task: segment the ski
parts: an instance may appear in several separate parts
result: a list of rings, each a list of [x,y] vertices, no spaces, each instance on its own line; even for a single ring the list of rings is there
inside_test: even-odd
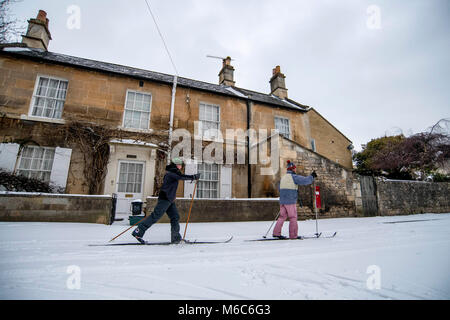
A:
[[[336,236],[337,232],[335,232],[335,233],[329,236],[322,236],[322,233],[317,234],[319,235],[309,236],[301,236],[296,239],[284,238],[285,239],[273,238],[264,238],[260,239],[244,240],[247,241],[273,241],[282,240],[280,241],[287,240],[303,240],[310,239],[325,238],[332,238]]]
[[[300,236],[296,239],[285,238],[279,239],[281,238],[267,238],[263,237],[263,239],[259,239],[245,240],[248,241],[267,241],[284,240],[300,240],[311,239],[318,238],[320,237],[322,233],[318,233],[320,234],[316,234],[313,236]]]
[[[327,236],[323,236],[322,238],[334,238],[336,236],[337,232],[335,232],[331,235]]]
[[[98,244],[90,244],[87,246],[93,246],[91,247],[100,246],[136,246],[153,245],[157,246],[158,245],[175,245],[174,243],[168,242],[147,242],[143,243],[135,242],[132,242],[128,243],[116,243]]]
[[[192,241],[186,241],[186,243],[191,244],[208,244],[225,243],[229,243],[233,238],[233,236],[232,235],[229,239],[222,241],[196,241],[198,240]]]
[[[324,236],[321,231],[321,233],[317,234],[319,235],[315,234],[314,236],[300,236],[304,239],[311,239],[320,238],[318,237],[323,238],[334,238],[336,236],[337,232],[332,233],[334,234]]]
[[[316,234],[312,236],[300,236],[301,239],[312,239],[321,237],[322,233],[318,233],[320,234]]]
[[[91,244],[88,246],[132,246],[155,245],[153,246],[162,245],[168,245],[189,244],[212,244],[229,243],[232,239],[234,237],[230,237],[230,238],[224,241],[201,241],[193,240],[195,241],[186,240],[179,242],[181,243],[161,242],[149,242],[141,243],[137,242],[127,243],[118,243],[98,244]]]
[[[299,238],[293,239],[287,238],[283,239],[275,238],[261,238],[263,239],[258,239],[244,240],[249,242],[262,241],[276,241],[293,240],[304,240],[304,238]]]

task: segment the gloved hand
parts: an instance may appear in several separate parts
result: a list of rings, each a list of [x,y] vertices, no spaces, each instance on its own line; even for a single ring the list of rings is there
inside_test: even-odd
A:
[[[311,175],[315,180],[317,177],[317,175],[315,171],[314,170],[311,174]]]
[[[199,180],[200,178],[200,174],[194,174],[193,176],[193,180]]]

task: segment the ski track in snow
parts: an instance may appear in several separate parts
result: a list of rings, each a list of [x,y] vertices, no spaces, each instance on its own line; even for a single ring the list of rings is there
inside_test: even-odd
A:
[[[104,243],[127,227],[127,221],[117,222],[110,226],[93,224],[0,222],[0,299],[173,299],[180,300],[313,299],[450,299],[450,279],[447,274],[450,269],[450,213],[384,217],[325,219],[319,221],[319,229],[324,235],[337,231],[337,237],[288,241],[249,242],[245,240],[261,238],[272,222],[194,223],[189,225],[188,239],[219,240],[235,236],[229,244],[183,244],[172,246],[131,246],[91,247],[87,245]],[[146,232],[145,239],[151,242],[168,241],[170,225],[158,223]],[[367,273],[368,266],[379,266],[381,289],[369,289],[367,283],[371,274]],[[69,289],[67,283],[72,274],[66,272],[69,266],[78,266],[80,271],[80,289]],[[300,235],[312,235],[315,231],[315,220],[299,221]],[[115,242],[134,242],[129,231]],[[288,225],[286,221],[282,231],[287,235]]]

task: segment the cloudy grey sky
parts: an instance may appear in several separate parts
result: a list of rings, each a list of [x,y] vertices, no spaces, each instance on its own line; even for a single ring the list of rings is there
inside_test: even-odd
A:
[[[444,0],[345,0],[341,1],[323,0],[310,1],[220,0],[148,0],[174,60],[180,76],[217,84],[221,62],[205,55],[231,56],[234,60],[236,86],[269,94],[269,81],[274,67],[279,64],[285,76],[290,98],[315,108],[353,142],[356,150],[361,150],[361,145],[373,138],[402,132],[407,135],[425,130],[442,118],[450,118],[450,1]],[[23,21],[36,16],[39,9],[47,11],[53,39],[49,47],[50,51],[141,68],[170,74],[174,71],[144,0],[25,0],[10,7],[15,17]],[[80,9],[80,28],[75,24],[73,12],[67,12],[73,4]]]

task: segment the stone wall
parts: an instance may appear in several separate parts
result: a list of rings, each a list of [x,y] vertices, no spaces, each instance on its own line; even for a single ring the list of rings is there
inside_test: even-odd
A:
[[[355,190],[353,173],[345,168],[319,155],[305,149],[300,148],[296,152],[296,157],[297,173],[305,176],[310,175],[313,170],[319,175],[315,181],[315,185],[320,188],[321,202],[321,207],[318,211],[320,216],[329,218],[336,217],[344,217],[357,216],[355,201]],[[315,216],[313,203],[314,195],[313,191],[314,185],[312,186],[299,186],[299,198],[303,206],[299,208],[300,217],[309,218]],[[282,159],[286,161],[289,159]]]
[[[220,199],[194,199],[189,222],[227,222],[250,221],[267,221],[274,220],[279,210],[279,203],[277,198],[272,199],[228,199],[224,200]],[[180,222],[187,221],[191,200],[186,198],[178,198],[175,203],[180,215]],[[150,215],[157,202],[157,197],[147,197],[145,210],[146,214]],[[167,214],[159,221],[164,223],[169,222]]]
[[[421,213],[443,213],[450,212],[450,183],[434,183],[414,181],[403,181],[376,179],[378,205],[379,215],[395,215]]]
[[[111,214],[112,200],[111,196],[92,196],[70,195],[51,194],[29,193],[3,192],[0,195],[0,221],[46,222],[68,222],[89,223],[110,224],[111,218]]]

